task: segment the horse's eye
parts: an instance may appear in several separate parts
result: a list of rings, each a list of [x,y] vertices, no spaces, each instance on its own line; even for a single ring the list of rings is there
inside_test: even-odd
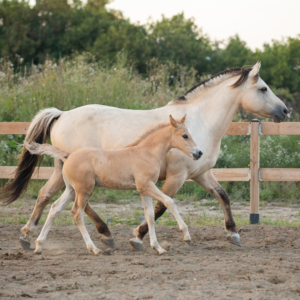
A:
[[[185,139],[188,139],[188,135],[184,134],[182,137]]]
[[[266,89],[268,88],[264,87],[260,89],[262,92],[266,92],[268,90]]]

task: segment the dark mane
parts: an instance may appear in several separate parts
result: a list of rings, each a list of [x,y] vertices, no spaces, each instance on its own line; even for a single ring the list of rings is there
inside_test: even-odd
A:
[[[252,67],[247,67],[243,68],[235,67],[237,68],[233,68],[227,69],[223,71],[213,75],[209,78],[208,79],[201,82],[197,85],[193,87],[189,90],[182,96],[177,98],[176,101],[185,101],[187,100],[185,96],[186,96],[201,86],[206,87],[212,80],[220,77],[225,75],[232,76],[240,76],[238,80],[230,87],[235,88],[236,88],[244,83],[247,79],[251,70],[252,70]],[[253,79],[256,83],[259,77],[259,76],[258,73]]]
[[[136,146],[137,145],[147,137],[151,134],[159,130],[168,126],[169,126],[169,123],[162,123],[150,129],[143,134],[136,140],[132,143],[124,147],[124,148]]]

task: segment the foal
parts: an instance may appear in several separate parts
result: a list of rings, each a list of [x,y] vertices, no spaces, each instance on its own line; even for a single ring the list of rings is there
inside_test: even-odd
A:
[[[88,250],[97,255],[101,250],[96,247],[90,237],[84,223],[83,216],[90,197],[95,186],[124,190],[136,190],[141,194],[145,215],[149,228],[151,247],[161,255],[166,251],[159,244],[156,237],[154,226],[154,215],[152,198],[162,202],[173,214],[183,235],[185,241],[191,241],[187,226],[179,214],[173,200],[161,192],[154,184],[158,181],[161,163],[168,152],[172,148],[176,148],[197,161],[203,154],[194,142],[188,129],[184,124],[186,115],[177,123],[170,114],[169,124],[162,124],[148,132],[135,142],[122,149],[114,151],[106,151],[95,148],[84,148],[69,154],[53,146],[46,144],[26,143],[25,147],[33,154],[41,155],[46,154],[59,158],[64,161],[63,175],[66,186],[66,190],[51,208],[46,222],[36,242],[36,253],[40,253],[55,216],[69,203],[75,198],[72,213],[84,239]]]

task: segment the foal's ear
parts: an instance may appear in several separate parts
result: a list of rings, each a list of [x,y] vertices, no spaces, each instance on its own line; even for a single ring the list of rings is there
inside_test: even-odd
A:
[[[185,123],[186,115],[186,113],[183,118],[182,118],[180,122],[183,124]]]
[[[175,128],[177,128],[177,123],[171,115],[169,117],[170,126],[171,125]]]
[[[261,63],[262,62],[258,61],[257,62],[252,68],[252,69],[249,74],[249,77],[256,77],[254,76],[258,75],[261,65]]]

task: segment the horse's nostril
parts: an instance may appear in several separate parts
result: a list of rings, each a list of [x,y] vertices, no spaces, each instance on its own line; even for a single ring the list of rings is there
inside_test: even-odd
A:
[[[199,154],[200,158],[203,154],[203,153],[200,149]]]
[[[283,110],[284,115],[287,115],[288,114],[288,110],[286,109]]]

